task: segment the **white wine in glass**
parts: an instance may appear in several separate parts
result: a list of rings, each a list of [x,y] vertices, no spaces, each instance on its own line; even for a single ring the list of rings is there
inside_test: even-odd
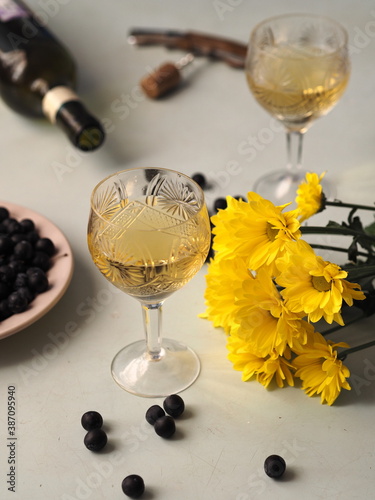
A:
[[[324,17],[306,14],[291,14],[268,19],[257,25],[250,36],[245,68],[248,85],[258,103],[285,126],[287,134],[287,168],[260,178],[254,188],[261,195],[279,204],[293,201],[297,187],[305,175],[301,168],[303,135],[317,118],[328,113],[341,97],[348,83],[350,68],[347,43],[347,34],[344,28],[336,22]]]
[[[162,304],[167,297],[182,287],[197,273],[204,263],[210,247],[210,224],[202,189],[188,177],[175,171],[163,169],[139,168],[116,173],[105,179],[95,187],[91,199],[91,208],[88,227],[88,245],[94,263],[105,277],[114,285],[141,303],[145,330],[145,339],[128,345],[117,354],[112,363],[112,375],[116,382],[127,391],[144,397],[160,397],[179,392],[188,387],[196,380],[200,370],[200,362],[195,352],[180,342],[161,338],[161,327]]]

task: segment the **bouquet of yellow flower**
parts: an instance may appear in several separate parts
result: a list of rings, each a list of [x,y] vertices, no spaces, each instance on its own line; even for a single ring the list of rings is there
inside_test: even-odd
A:
[[[353,280],[375,275],[375,242],[374,227],[363,228],[358,217],[353,216],[358,208],[375,210],[371,207],[346,204],[338,201],[327,202],[320,182],[324,174],[308,173],[297,191],[296,210],[284,211],[290,204],[277,206],[253,192],[248,193],[248,201],[227,197],[227,208],[220,210],[212,217],[214,257],[209,261],[205,297],[207,309],[202,316],[212,321],[215,327],[222,327],[227,334],[228,357],[236,370],[241,370],[244,382],[254,377],[267,388],[273,379],[280,388],[286,384],[293,386],[296,378],[301,380],[303,389],[309,397],[319,393],[322,403],[332,404],[343,389],[351,390],[348,380],[350,373],[343,361],[349,353],[375,344],[375,341],[351,348],[344,342],[334,343],[316,330],[314,324],[323,319],[329,324],[335,323],[344,327],[342,311],[344,305],[363,304],[362,308],[368,315],[375,311],[373,289],[366,295]],[[325,233],[351,236],[352,240],[348,250],[335,246],[335,250],[348,252],[348,266],[341,267],[325,260],[301,237],[306,233]],[[325,227],[303,227],[301,223],[329,205],[352,208],[347,223],[330,223]]]

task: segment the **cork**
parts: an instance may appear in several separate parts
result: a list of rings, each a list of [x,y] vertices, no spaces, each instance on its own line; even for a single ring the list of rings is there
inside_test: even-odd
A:
[[[140,83],[142,89],[147,96],[153,99],[156,99],[163,96],[177,87],[181,81],[181,73],[174,63],[165,63],[153,72],[142,79]]]

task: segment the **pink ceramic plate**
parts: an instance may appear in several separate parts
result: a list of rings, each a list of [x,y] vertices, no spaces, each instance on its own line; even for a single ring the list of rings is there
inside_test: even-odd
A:
[[[50,286],[47,291],[36,296],[25,312],[16,314],[5,320],[0,322],[0,339],[7,337],[27,327],[39,319],[51,309],[60,299],[64,294],[71,280],[73,272],[73,257],[70,245],[65,237],[59,229],[47,219],[41,215],[31,210],[11,203],[0,201],[0,206],[6,207],[9,211],[11,216],[18,220],[28,218],[34,221],[36,227],[41,237],[47,237],[52,240],[56,248],[56,252],[52,259],[51,267],[47,274]]]

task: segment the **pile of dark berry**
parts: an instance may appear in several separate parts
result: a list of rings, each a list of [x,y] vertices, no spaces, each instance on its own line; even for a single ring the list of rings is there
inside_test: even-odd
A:
[[[54,243],[48,238],[41,238],[32,219],[23,219],[19,221],[12,217],[7,208],[0,206],[0,322],[11,316],[25,311],[37,295],[46,291],[49,286],[47,272],[51,265],[51,258],[55,251]]]

